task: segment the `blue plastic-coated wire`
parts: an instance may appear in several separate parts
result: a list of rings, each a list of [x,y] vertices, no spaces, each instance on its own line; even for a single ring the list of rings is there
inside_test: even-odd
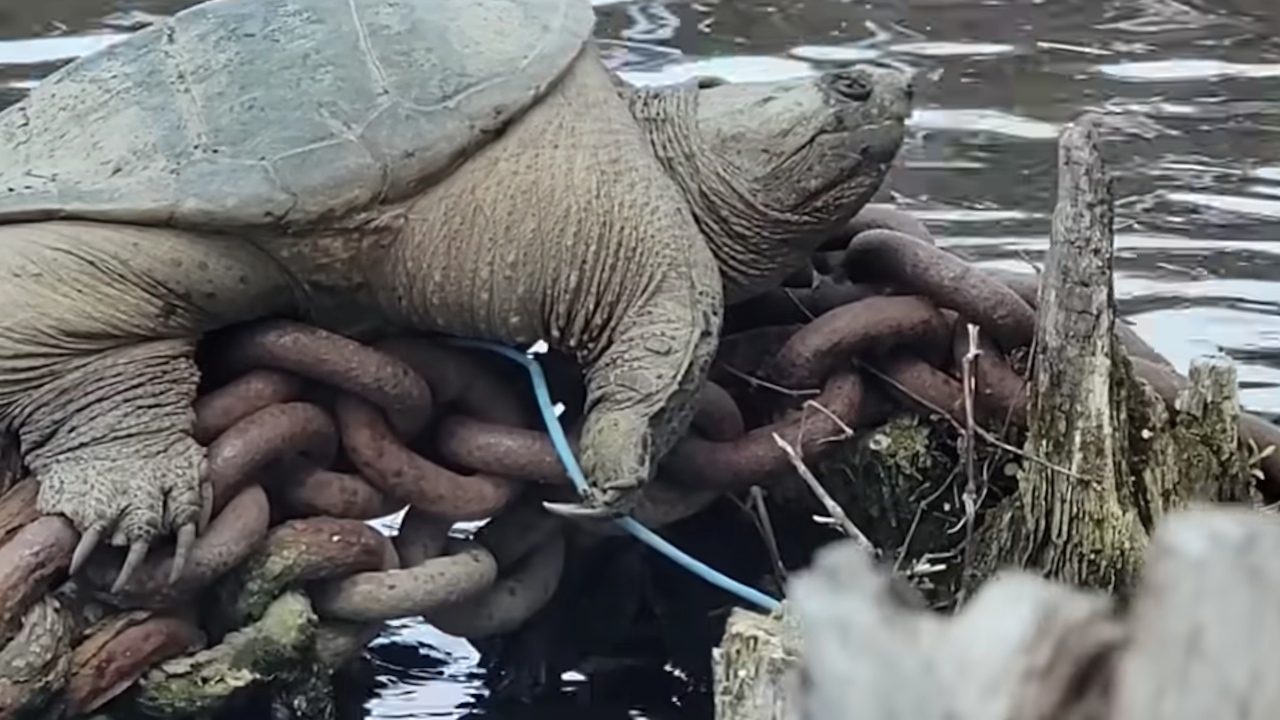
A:
[[[530,375],[538,405],[558,456],[575,487],[581,495],[586,496],[589,489],[586,479],[572,452],[554,409],[554,405],[541,367],[537,361],[524,352],[496,343],[458,338],[448,338],[451,344],[480,348],[501,354],[522,364]],[[704,580],[771,612],[780,607],[780,602],[766,594],[730,578],[684,552],[632,517],[626,516],[616,519],[617,523],[638,539]]]

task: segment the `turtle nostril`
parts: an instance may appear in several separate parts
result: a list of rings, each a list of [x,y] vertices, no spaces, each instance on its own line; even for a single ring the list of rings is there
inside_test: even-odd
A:
[[[861,102],[868,100],[872,94],[872,85],[860,74],[841,73],[835,76],[832,80],[831,88],[840,96],[852,101]]]

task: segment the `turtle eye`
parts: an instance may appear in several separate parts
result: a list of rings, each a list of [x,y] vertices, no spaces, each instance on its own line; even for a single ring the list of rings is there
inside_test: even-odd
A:
[[[721,78],[712,76],[700,76],[696,78],[698,89],[707,89],[716,87],[727,84],[727,81]]]

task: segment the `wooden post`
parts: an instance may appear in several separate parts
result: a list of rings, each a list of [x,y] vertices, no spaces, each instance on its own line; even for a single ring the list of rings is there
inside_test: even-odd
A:
[[[1237,429],[1239,410],[1233,366],[1224,362],[1199,363],[1192,371],[1193,383],[1171,410],[1149,386],[1139,381],[1116,338],[1112,265],[1113,243],[1111,184],[1100,153],[1095,119],[1087,114],[1065,130],[1060,138],[1058,192],[1047,263],[1040,288],[1027,437],[1017,493],[988,516],[968,549],[965,589],[968,593],[1002,566],[1026,568],[1074,584],[1122,593],[1132,587],[1151,528],[1162,514],[1191,500],[1247,500],[1250,479]]]
[[[1115,697],[1110,716],[1119,720],[1187,720],[1216,717],[1250,720],[1274,716],[1280,704],[1280,685],[1270,680],[1271,669],[1280,664],[1280,618],[1275,611],[1275,598],[1280,596],[1280,566],[1275,561],[1280,548],[1280,522],[1275,515],[1241,510],[1196,507],[1168,518],[1157,533],[1144,572],[1144,580],[1130,612],[1128,648],[1117,666]]]
[[[1072,690],[1078,664],[1115,650],[1123,636],[1105,596],[1055,586],[1027,573],[1012,573],[989,585],[954,619],[907,607],[888,590],[890,581],[858,547],[843,541],[820,550],[811,568],[797,576],[791,584],[791,601],[802,627],[803,668],[809,682],[803,702],[804,712],[793,720],[897,720],[981,720],[1064,717],[1055,715],[1021,715],[1029,702],[1057,702]]]

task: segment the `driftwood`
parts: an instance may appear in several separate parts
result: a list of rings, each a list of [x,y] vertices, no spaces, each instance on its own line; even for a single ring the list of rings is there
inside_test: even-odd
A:
[[[1280,647],[1280,623],[1272,622],[1280,578],[1274,559],[1280,551],[1280,519],[1247,509],[1194,507],[1163,519],[1149,549],[1144,574],[1128,613],[1118,618],[1105,594],[1061,586],[1024,571],[1007,571],[986,584],[960,613],[951,618],[906,608],[892,598],[888,579],[859,548],[846,541],[820,550],[813,567],[792,581],[792,606],[802,632],[803,659],[781,676],[805,679],[803,693],[786,701],[803,707],[793,720],[1052,720],[1062,719],[1171,720],[1225,716],[1246,720],[1273,716],[1280,689],[1266,678]],[[738,630],[748,625],[740,613],[726,632],[724,658],[744,637]],[[718,717],[745,720],[778,716],[721,713]]]
[[[713,650],[714,689],[717,718],[741,720],[797,720],[801,714],[800,650],[800,628],[795,616],[789,612],[784,610],[769,617],[735,608],[728,619],[722,645]]]
[[[791,597],[780,618],[735,609],[716,657],[718,719],[730,720],[1173,720],[1227,716],[1240,720],[1270,717],[1280,700],[1280,688],[1266,678],[1280,654],[1280,623],[1273,622],[1275,597],[1280,596],[1280,518],[1254,510],[1222,506],[1190,508],[1164,518],[1148,549],[1143,576],[1123,617],[1105,594],[1054,583],[1025,571],[1003,571],[980,589],[962,611],[951,618],[906,606],[891,589],[891,578],[856,544],[846,540],[820,550],[811,568],[798,574],[790,583]]]

